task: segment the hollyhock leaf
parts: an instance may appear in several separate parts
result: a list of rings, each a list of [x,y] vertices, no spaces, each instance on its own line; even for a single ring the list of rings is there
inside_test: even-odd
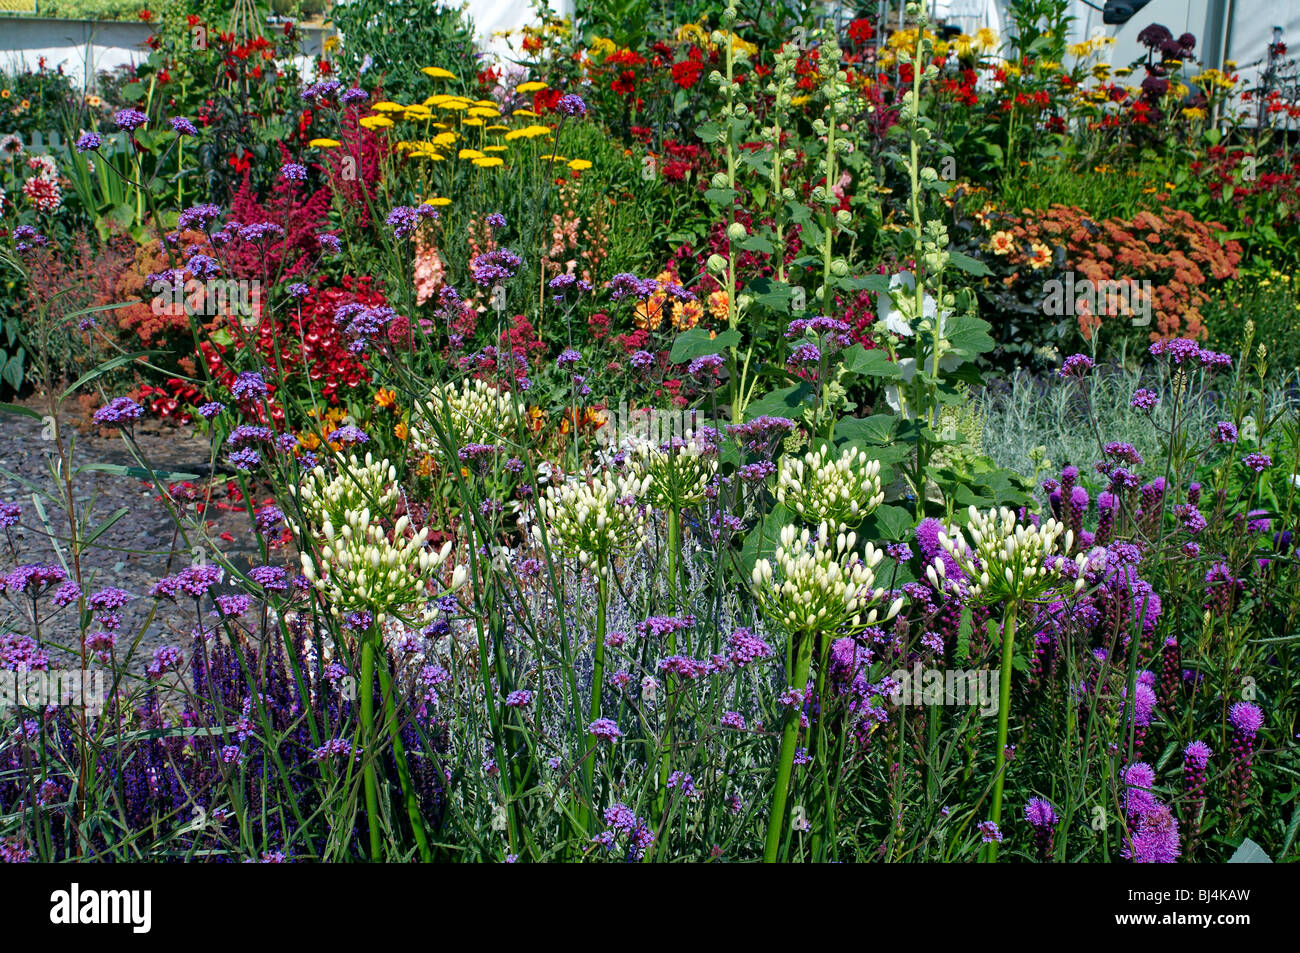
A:
[[[844,417],[835,424],[835,436],[837,444],[848,443],[858,443],[882,445],[891,443],[898,418],[893,414],[877,414],[864,418]]]
[[[840,279],[836,284],[845,290],[862,291],[868,291],[874,293],[888,293],[890,288],[890,275],[869,275]]]
[[[844,368],[847,372],[869,377],[878,377],[888,379],[899,379],[902,374],[897,364],[890,361],[886,352],[879,348],[868,349],[859,344],[855,344],[841,353]]]
[[[813,390],[807,382],[801,381],[796,384],[774,390],[747,405],[745,409],[745,418],[750,420],[763,416],[784,417],[794,419],[801,417],[803,407],[810,399]]]
[[[673,344],[669,358],[672,363],[684,363],[701,356],[709,354],[721,354],[725,349],[740,345],[740,333],[731,329],[712,337],[707,329],[697,326],[678,335]]]
[[[944,335],[955,352],[971,359],[994,348],[995,342],[989,333],[991,325],[982,319],[966,315],[951,317],[945,322]]]
[[[788,312],[793,292],[791,286],[766,277],[755,279],[749,286],[747,290],[752,293],[756,302],[773,310],[784,313]]]

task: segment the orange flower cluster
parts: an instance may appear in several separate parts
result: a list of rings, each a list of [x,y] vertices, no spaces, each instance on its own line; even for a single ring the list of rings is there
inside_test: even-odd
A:
[[[1113,280],[1150,281],[1153,289],[1151,340],[1176,337],[1207,338],[1200,307],[1207,301],[1206,283],[1234,278],[1243,253],[1237,241],[1221,241],[1217,233],[1226,232],[1226,225],[1198,221],[1188,212],[1161,206],[1160,214],[1143,210],[1131,222],[1118,217],[1096,221],[1078,207],[1056,204],[1044,212],[1024,211],[1021,217],[1003,217],[997,224],[993,251],[1018,271],[1002,280],[1009,287],[1028,273],[1043,268],[1043,250],[1065,248],[1065,267],[1098,286]],[[1105,314],[1078,314],[1080,331],[1087,340],[1101,327]]]

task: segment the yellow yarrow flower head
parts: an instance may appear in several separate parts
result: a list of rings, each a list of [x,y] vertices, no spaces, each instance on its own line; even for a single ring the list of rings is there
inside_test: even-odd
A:
[[[450,71],[440,67],[424,67],[421,71],[432,78],[439,79],[455,79],[455,74]]]

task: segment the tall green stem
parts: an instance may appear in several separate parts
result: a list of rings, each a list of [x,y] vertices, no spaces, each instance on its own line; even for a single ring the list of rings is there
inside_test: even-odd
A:
[[[673,720],[674,713],[675,677],[670,674],[666,677],[665,732],[664,750],[660,759],[659,786],[656,802],[658,814],[661,820],[665,811],[667,784],[671,771],[672,754],[674,743]],[[670,604],[677,606],[679,534],[679,515],[675,506],[670,506],[667,511],[667,535],[666,552],[669,582]],[[668,656],[676,655],[676,634],[670,631],[668,637]]]
[[[365,633],[362,644],[362,673],[361,718],[365,748],[364,786],[371,859],[377,863],[380,859],[381,846],[378,813],[378,789],[375,763],[377,748],[374,730],[374,707],[373,686],[375,674],[375,643],[379,637],[378,630]]]
[[[608,580],[602,573],[598,582],[598,598],[591,697],[589,712],[589,723],[600,719],[604,671],[604,655],[608,598]],[[595,797],[594,783],[596,738],[589,731],[586,736],[586,746],[584,762],[584,773],[585,789],[589,802],[582,812],[584,828],[588,828]]]
[[[1013,650],[1017,624],[1018,603],[1011,599],[1007,604],[1003,628],[1003,638],[1000,673],[999,718],[991,818],[994,824],[1000,825],[1005,774],[1006,749],[1008,737]],[[996,861],[998,844],[994,841],[989,844],[987,859],[991,863]]]
[[[800,711],[796,709],[788,714],[782,737],[777,777],[769,819],[764,858],[765,863],[775,863],[778,858],[793,763],[801,720]],[[804,633],[797,647],[797,654],[791,686],[801,695],[807,683],[811,662],[813,640],[811,634]]]
[[[417,796],[413,785],[397,719],[395,699],[387,664],[379,665],[379,675],[381,687],[385,702],[385,710],[389,733],[409,819],[412,827],[422,862],[432,862],[432,856],[427,835],[419,809]]]

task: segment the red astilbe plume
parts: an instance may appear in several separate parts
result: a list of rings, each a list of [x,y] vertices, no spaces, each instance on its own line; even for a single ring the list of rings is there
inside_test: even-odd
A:
[[[308,195],[298,182],[278,176],[269,197],[260,201],[250,183],[250,174],[245,172],[240,188],[232,200],[229,218],[244,224],[271,223],[283,229],[284,235],[265,244],[266,277],[273,281],[290,279],[307,271],[319,253],[318,233],[326,228],[331,199],[328,189],[320,189]],[[236,239],[224,251],[230,278],[259,279],[263,277],[263,255],[259,246]],[[291,155],[282,142],[278,144],[282,163],[291,161]]]

